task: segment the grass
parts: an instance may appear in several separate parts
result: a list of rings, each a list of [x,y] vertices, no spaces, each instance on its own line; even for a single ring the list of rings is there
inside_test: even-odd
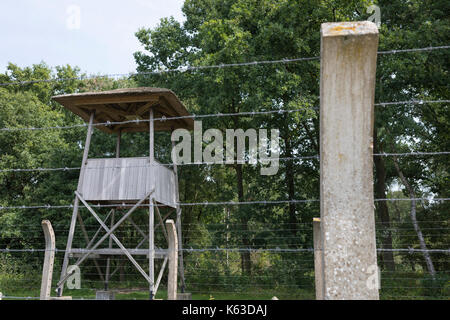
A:
[[[399,272],[395,277],[382,276],[382,288],[379,299],[386,300],[412,299],[416,300],[435,299],[446,299],[450,294],[450,278],[445,274],[438,274],[437,279],[433,281],[424,274],[413,274],[407,273],[403,274]],[[188,287],[188,292],[192,292],[192,300],[270,300],[274,295],[281,300],[311,300],[315,299],[314,287],[299,288],[265,287],[258,288],[256,283],[234,287],[227,287],[215,286],[211,288],[206,284],[201,287]],[[13,272],[2,272],[0,276],[0,291],[5,296],[20,297],[24,299],[28,297],[40,297],[40,274],[30,276]],[[147,300],[149,296],[148,289],[140,282],[129,282],[117,283],[117,287],[110,288],[115,292],[116,300]],[[95,299],[95,292],[103,287],[102,283],[96,281],[88,283],[89,288],[74,290],[64,289],[64,296],[71,296],[75,299]],[[156,299],[167,299],[167,291],[162,286],[156,295]],[[53,289],[55,288],[57,279],[54,279]],[[56,296],[54,291],[51,296]]]
[[[208,292],[206,289],[204,293],[194,292],[192,294],[192,300],[269,300],[274,296],[282,300],[307,300],[314,299],[314,293],[305,291],[287,292],[274,291],[272,292],[267,292],[267,290],[257,290],[253,289],[242,292]],[[128,290],[113,289],[116,300],[147,300],[149,297],[149,293],[143,288],[132,290],[126,289]],[[95,299],[95,289],[83,289],[75,290],[64,289],[64,296],[72,296],[73,299]],[[24,299],[27,297],[39,297],[40,292],[38,288],[24,289],[16,289],[11,291],[3,292],[4,296],[23,297]],[[155,298],[166,300],[167,298],[167,291],[164,289],[159,289]],[[53,292],[51,296],[55,296]]]

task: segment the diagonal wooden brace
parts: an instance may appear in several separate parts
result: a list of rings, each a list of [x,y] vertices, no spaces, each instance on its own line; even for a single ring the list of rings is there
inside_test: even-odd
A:
[[[76,192],[77,198],[78,196],[80,200],[86,207],[101,225],[106,232],[105,236],[109,235],[124,253],[138,270],[149,282],[149,278],[145,271],[143,270],[137,262],[123,245],[117,237],[111,232],[115,231],[113,229],[117,228],[121,222],[121,221],[120,221],[110,229],[108,228],[89,205],[81,196],[78,192]],[[122,222],[126,219],[126,217],[130,215],[130,211],[121,218]],[[150,194],[145,198],[143,199],[146,199],[149,195],[150,197]],[[133,208],[137,207],[135,205]]]
[[[161,225],[165,239],[168,241],[168,237],[166,229],[164,225],[163,219],[158,208],[157,204],[155,200],[153,200],[154,207],[156,208],[157,215],[159,219],[159,222]]]
[[[75,263],[75,266],[79,266],[95,249],[109,237],[111,236],[116,243],[124,253],[136,267],[140,273],[144,276],[146,280],[150,282],[150,278],[135,260],[118,239],[112,234],[121,224],[124,221],[154,192],[153,188],[148,194],[137,203],[110,229],[105,225],[95,212],[87,203],[77,191],[75,191],[76,196],[77,196],[96,219],[100,224],[106,231],[102,238],[90,249]],[[65,274],[58,283],[56,287],[59,287],[66,281],[70,274]]]

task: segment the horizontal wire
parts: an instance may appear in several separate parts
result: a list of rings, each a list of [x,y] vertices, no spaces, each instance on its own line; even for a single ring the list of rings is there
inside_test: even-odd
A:
[[[218,275],[186,274],[186,279],[192,278],[194,279],[200,277],[204,278],[208,278],[231,279],[251,279],[249,280],[258,279],[273,279],[273,276],[263,275],[260,276],[256,275],[247,276],[238,274],[234,275],[226,275],[222,274]],[[426,280],[427,275],[424,274],[422,278],[413,278],[409,277],[405,278],[387,277],[382,276],[382,281],[388,282],[392,282],[392,280],[396,280],[404,282],[410,282],[401,280]],[[276,281],[285,281],[289,279],[312,279],[315,277],[312,275],[308,276],[304,275],[289,275],[278,278],[274,279]],[[119,283],[121,284],[125,284],[136,283],[134,284],[146,283],[146,281],[142,281],[135,279],[131,279],[123,281],[111,279],[107,282],[115,284]],[[20,278],[11,279],[10,282],[16,282],[35,281],[37,286],[40,279],[32,278],[24,278],[20,277]],[[84,279],[83,282],[91,283],[95,283],[99,284],[104,282],[100,280]],[[207,285],[211,284],[215,285],[215,283],[207,282],[201,283],[189,282],[190,280],[186,281],[189,285],[198,284],[203,285]],[[140,276],[140,274],[136,272],[137,273],[121,273],[122,276]],[[98,273],[94,273],[82,272],[82,276],[98,276]],[[400,287],[407,288],[402,286],[386,286],[385,284],[384,288],[389,288]],[[435,279],[438,283],[439,281],[443,282],[447,281],[444,279]],[[258,284],[250,284],[250,286],[258,286]],[[404,273],[399,272],[399,276]],[[301,269],[304,270],[310,270],[308,269]],[[53,281],[56,283],[56,279]],[[422,286],[421,288],[427,288]]]
[[[236,247],[232,248],[222,248],[218,247],[214,248],[194,248],[185,248],[175,251],[194,252],[218,252],[222,251],[241,252],[313,252],[314,248],[271,248],[240,248]],[[435,253],[450,253],[450,249],[416,249],[412,248],[390,249],[377,248],[377,251],[382,252],[397,252],[420,253],[426,252]],[[66,249],[56,249],[52,250],[42,249],[17,249],[1,248],[0,252],[8,253],[19,252],[47,252],[47,251],[56,253],[61,252],[66,252]],[[86,253],[90,251],[90,249],[81,249],[76,252],[79,253]],[[281,244],[284,245],[290,245],[288,244]],[[274,244],[269,246],[275,246]],[[148,250],[147,248],[142,250]]]
[[[441,46],[432,46],[420,48],[403,49],[399,49],[383,51],[380,51],[377,53],[381,55],[386,54],[394,54],[412,52],[419,52],[436,50],[443,49],[449,49],[450,47],[449,45],[445,45]]]
[[[81,170],[81,167],[61,167],[57,168],[27,168],[5,169],[0,169],[0,172],[23,172],[46,171],[66,171]],[[247,160],[226,160],[224,159],[222,163],[216,162],[199,162],[183,163],[177,164],[177,166],[200,165],[220,165],[243,164],[247,164],[256,165]],[[255,159],[253,160],[262,163],[275,160],[278,161],[306,160],[311,159],[319,159],[319,155],[308,155],[310,156],[286,157],[273,158],[261,159]],[[166,163],[164,164],[160,163],[150,164],[150,163],[145,165],[127,166],[121,166],[119,165],[102,167],[101,169],[117,169],[124,168],[128,169],[133,168],[141,168],[164,166],[172,167],[175,164],[171,163]],[[82,170],[99,170],[99,167],[86,167]],[[114,158],[107,158],[110,159],[116,159]]]
[[[23,172],[46,171],[66,171],[81,170],[81,167],[70,167],[42,168],[22,168],[0,169],[0,172]],[[417,152],[395,153],[376,153],[372,155],[375,156],[386,157],[395,156],[400,157],[415,156],[450,155],[450,151],[443,151],[441,152]],[[177,164],[177,166],[198,165],[219,165],[242,164],[256,165],[248,160],[224,160],[221,162],[199,162],[183,163]],[[173,166],[173,163],[158,163],[156,164],[150,164],[134,166],[122,166],[118,165],[114,166],[105,166],[100,169],[141,168],[155,166]],[[270,158],[271,161],[275,160],[278,161],[293,161],[297,160],[320,159],[319,155],[307,155],[309,156],[288,157]],[[99,170],[99,167],[85,167],[84,170]],[[253,159],[255,161],[263,163],[269,160],[270,159]],[[107,158],[111,160],[115,158]]]
[[[395,105],[406,104],[424,104],[443,103],[450,103],[450,100],[410,100],[408,101],[389,102],[385,102],[375,103],[374,106],[378,106],[383,107]]]
[[[23,85],[41,83],[58,82],[67,81],[96,79],[126,77],[156,75],[174,72],[182,72],[211,69],[218,69],[230,67],[252,66],[268,64],[289,63],[304,61],[318,60],[320,57],[305,57],[303,58],[299,58],[272,60],[266,60],[249,62],[235,63],[200,66],[190,66],[173,69],[164,69],[156,71],[139,72],[135,72],[115,74],[111,74],[87,76],[72,77],[68,78],[45,79],[24,81],[20,81],[4,83],[0,83],[0,86],[19,85]]]
[[[224,206],[247,205],[259,204],[266,205],[282,204],[293,203],[315,203],[321,201],[318,199],[303,199],[301,200],[291,200],[247,201],[237,201],[209,202],[176,203],[180,206],[206,206],[210,205],[215,206]],[[73,204],[68,205],[55,205],[15,206],[0,206],[0,210],[25,209],[50,209],[73,208]],[[374,199],[375,202],[404,201],[427,201],[431,202],[436,201],[450,201],[450,198],[381,198],[379,199]],[[90,206],[94,208],[129,207],[133,207],[133,204],[128,204],[124,203],[122,204],[103,204],[105,205],[97,204],[98,205],[93,204]],[[141,204],[140,207],[151,207],[155,206],[157,207],[162,205],[148,204]]]
[[[421,156],[440,155],[450,155],[450,151],[443,151],[441,152],[416,152],[396,153],[376,153],[372,155],[376,156],[380,156],[384,157],[395,156],[401,157],[412,156]]]
[[[207,224],[199,223],[182,223],[182,225],[198,225],[202,226],[206,225],[211,226],[226,226],[228,225],[233,226],[248,225],[248,223],[234,223],[232,222],[228,223],[225,222],[221,223],[205,223]],[[281,225],[310,225],[314,222],[312,221],[310,222],[295,222],[297,223],[289,222],[283,222],[275,224],[278,226]],[[416,222],[431,223],[438,223],[442,222],[447,223],[450,221],[446,220],[419,220]],[[410,224],[409,220],[408,222],[391,221],[390,223],[393,224]],[[385,224],[382,222],[375,222],[375,224]],[[260,222],[265,226],[268,224]],[[90,225],[93,226],[97,226],[95,225]]]
[[[219,234],[252,233],[256,233],[271,232],[278,233],[295,232],[299,231],[304,232],[312,231],[312,225],[308,228],[293,228],[287,229],[283,228],[277,229],[223,229],[220,230],[216,229],[205,229],[204,232],[209,235]],[[406,228],[383,228],[377,224],[377,230],[380,234],[380,236],[386,233],[392,234],[396,236],[409,235],[412,233],[406,231],[415,231],[414,227]],[[24,234],[13,234],[7,235],[11,232],[0,230],[0,235],[4,235],[10,239],[22,239]],[[26,228],[18,232],[37,231],[42,231],[42,225],[33,225],[32,228]],[[129,226],[129,229],[117,229],[114,234],[128,234],[132,231],[135,232],[135,229]],[[84,225],[84,227],[92,227],[96,229],[87,230],[87,234],[93,234],[101,226],[97,225]],[[431,228],[423,227],[422,226],[421,231],[428,230],[426,231],[435,230],[450,230],[450,227]],[[68,226],[65,228],[53,228],[55,233],[64,233],[68,232],[69,228]],[[184,231],[189,232],[198,232],[198,229],[191,229],[183,228]],[[42,238],[38,236],[32,237],[27,236],[27,239]],[[427,233],[427,235],[439,235],[442,233]],[[135,224],[139,227],[148,228],[148,225],[139,225]],[[24,225],[17,225],[18,228],[25,227]],[[193,237],[201,237],[203,235],[194,235]],[[399,232],[405,232],[403,233],[397,233]],[[206,223],[205,227],[207,227]]]
[[[282,109],[278,110],[258,111],[245,112],[225,113],[208,114],[196,115],[195,114],[183,116],[172,116],[168,117],[154,118],[153,121],[160,121],[162,122],[170,120],[193,119],[202,118],[217,117],[240,116],[250,116],[272,114],[278,114],[298,112],[304,111],[307,109],[303,108],[301,109]],[[0,132],[3,131],[19,131],[32,130],[30,131],[39,130],[66,129],[71,129],[75,128],[86,127],[90,125],[86,123],[81,123],[83,124],[78,124],[66,126],[35,127],[0,128]],[[106,126],[124,124],[137,124],[141,123],[150,122],[150,119],[134,119],[136,120],[116,121],[112,121],[93,123],[92,125],[93,127],[100,126]],[[312,109],[318,109],[317,107]]]
[[[205,227],[210,226],[223,226],[227,227],[238,226],[256,226],[254,225],[249,225],[249,223],[236,223],[232,222],[228,223],[224,222],[222,223],[181,223],[182,226],[192,225],[196,225]],[[286,222],[281,222],[273,225],[279,226],[282,225],[312,225],[313,221],[309,222],[298,222],[294,223]],[[448,220],[419,220],[416,222],[423,223],[448,223]],[[28,226],[32,227],[41,228],[41,224],[20,224],[20,226]],[[410,221],[403,222],[397,221],[391,221],[390,224],[410,224]],[[99,227],[99,224],[84,224],[85,227]],[[135,224],[138,226],[142,226],[144,227],[149,225],[147,224]],[[267,226],[267,223],[261,222],[261,226]],[[379,224],[383,225],[383,222],[375,222],[375,224]],[[291,229],[275,229],[278,230],[293,230]],[[414,230],[414,228],[405,228],[408,230]],[[188,230],[193,230],[197,231],[197,229],[185,229]],[[397,229],[403,229],[401,228],[394,228]],[[68,224],[66,228],[69,228]],[[63,230],[68,230],[66,229],[60,229]]]
[[[279,113],[278,114],[298,112],[308,110],[304,108],[299,109],[286,109],[262,111],[241,112],[229,113],[220,113],[196,115],[195,114],[183,116],[176,116],[156,118],[152,119],[155,121],[162,121],[188,119],[197,119],[215,117],[242,116],[253,116]],[[0,128],[0,132],[23,131],[29,130],[33,131],[38,130],[67,129],[86,127],[90,124],[85,123],[65,126],[34,127],[22,127],[8,128],[6,127]],[[425,104],[444,103],[448,103],[450,100],[409,100],[411,101],[391,102],[382,102],[374,104],[374,106],[386,106],[402,104]],[[106,126],[124,124],[136,124],[150,122],[150,119],[134,119],[136,120],[116,121],[109,121],[105,122],[93,123],[92,126]],[[312,110],[319,110],[319,107],[313,107]]]
[[[41,83],[56,82],[80,80],[126,77],[137,76],[155,75],[176,72],[183,72],[211,69],[219,69],[231,67],[235,67],[252,66],[270,64],[289,63],[319,60],[320,56],[314,56],[312,57],[288,58],[273,60],[264,60],[247,62],[223,64],[199,66],[187,66],[175,69],[162,69],[157,71],[137,72],[112,74],[89,76],[84,76],[64,78],[46,79],[0,83],[0,86],[23,85]],[[450,48],[450,46],[442,45],[444,46],[431,46],[422,48],[400,49],[383,51],[379,51],[378,54],[382,55],[415,52],[420,52],[437,50],[448,49]]]
[[[226,247],[229,245],[237,244],[231,240],[230,243],[217,244],[214,246],[203,248],[195,243],[189,243],[183,244],[184,249],[181,250],[196,252],[207,252],[212,251],[223,252],[221,251],[230,252],[235,251],[241,247]],[[263,244],[246,245],[246,247],[253,247],[254,250],[267,249],[278,251],[276,250],[285,250],[290,248],[279,248],[282,247],[302,246],[308,243],[267,243]],[[22,244],[21,248],[12,248],[10,243],[7,248],[1,248],[2,252],[14,252],[18,253],[22,252],[31,253],[37,253],[45,251],[47,249],[33,248],[22,248],[24,247],[37,246],[39,245],[43,247],[44,241],[39,242]],[[431,248],[435,245],[428,245],[429,249],[415,249],[411,247],[407,249],[397,249],[381,248],[383,245],[381,239],[378,239],[377,244],[379,252],[387,251],[400,252],[406,252],[412,249],[412,252],[417,252],[414,250],[424,250],[428,251],[432,250],[436,250],[436,253],[445,253],[447,249]],[[312,248],[292,249],[296,252],[312,252]],[[77,249],[78,254],[80,249],[82,253],[89,250],[85,248],[76,248],[79,246],[73,245],[73,249]],[[138,243],[128,244],[127,245],[129,250],[134,250],[137,244]],[[419,243],[402,243],[403,246],[419,246]],[[449,246],[449,243],[439,243],[435,246]],[[65,252],[65,249],[55,249],[54,252]],[[148,247],[142,247],[138,250],[149,250]],[[159,239],[162,241],[155,241],[164,245],[163,239]],[[166,248],[158,246],[157,250]],[[113,247],[113,249],[119,250],[119,247]],[[80,242],[86,239],[78,239]],[[107,248],[102,248],[98,250],[109,249]],[[84,244],[80,246],[86,245]]]

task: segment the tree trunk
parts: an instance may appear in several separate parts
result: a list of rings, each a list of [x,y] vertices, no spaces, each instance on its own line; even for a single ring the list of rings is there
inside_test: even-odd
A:
[[[390,230],[390,217],[388,207],[386,201],[377,202],[376,209],[379,220],[381,222],[382,236],[382,249],[392,249],[392,234]],[[375,171],[375,198],[384,199],[386,198],[386,175],[385,164],[383,158],[378,156],[374,157]],[[394,271],[395,267],[394,256],[392,251],[382,251],[382,258],[383,264],[387,270]],[[374,153],[380,153],[382,149],[377,138],[377,131],[375,128],[374,133]]]
[[[393,159],[396,170],[402,182],[408,190],[409,195],[411,199],[411,207],[410,214],[413,225],[418,237],[421,249],[423,250],[423,255],[429,272],[434,281],[436,274],[432,260],[428,251],[427,252],[427,247],[421,230],[417,221],[416,214],[416,206],[415,193],[413,189],[403,174],[399,167],[398,160],[396,156],[394,156]]]
[[[237,164],[233,167],[235,167],[237,179],[238,197],[239,202],[244,202],[243,179],[242,164]],[[239,217],[239,222],[242,227],[242,243],[245,248],[249,248],[250,242],[249,243],[248,230],[247,217],[241,213],[237,216]],[[241,251],[241,264],[242,272],[246,274],[251,274],[251,268],[250,251]]]
[[[293,160],[287,160],[285,166],[286,167],[285,182],[287,187],[288,195],[288,200],[295,200],[294,172],[293,167]],[[289,228],[294,236],[296,237],[297,229],[296,207],[294,202],[289,202],[289,224],[290,222]],[[292,158],[292,146],[287,132],[284,139],[285,145],[285,154],[287,158]]]

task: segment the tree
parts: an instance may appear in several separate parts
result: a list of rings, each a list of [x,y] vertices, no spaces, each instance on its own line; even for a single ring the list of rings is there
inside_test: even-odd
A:
[[[187,0],[182,8],[187,20],[182,24],[171,18],[164,18],[155,29],[141,29],[135,34],[147,52],[136,52],[135,57],[140,72],[155,71],[190,66],[212,65],[319,55],[319,32],[321,23],[335,19],[346,20],[355,15],[355,7],[365,5],[364,1],[244,1],[229,1]],[[167,73],[136,78],[141,85],[164,86],[172,89],[191,105],[196,105],[195,111],[203,113],[229,113],[270,110],[305,109],[298,113],[287,113],[266,118],[225,117],[205,121],[206,125],[222,129],[229,128],[279,128],[282,141],[282,157],[292,158],[297,154],[311,154],[318,151],[317,144],[318,131],[314,108],[318,103],[319,62],[302,63],[265,65],[235,68],[203,69],[195,72]],[[302,184],[309,185],[305,180],[317,181],[318,163],[313,161],[297,162],[288,159],[281,167],[270,198],[281,199],[318,198],[318,190],[302,189],[298,179],[302,179]],[[234,170],[235,192],[238,201],[243,202],[254,196],[252,190],[245,187],[273,179],[255,178],[254,170],[241,164],[230,166]],[[233,216],[242,226],[241,245],[247,247],[252,244],[248,232],[249,222],[261,219],[251,208],[241,206],[233,209]],[[314,212],[309,211],[301,217],[299,207],[294,203],[289,203],[287,212],[279,220],[275,209],[262,208],[269,213],[274,221],[290,223],[295,236],[298,221],[308,221]],[[251,273],[251,261],[249,252],[243,252],[241,256],[243,273]],[[314,177],[306,176],[306,172],[314,173]]]

